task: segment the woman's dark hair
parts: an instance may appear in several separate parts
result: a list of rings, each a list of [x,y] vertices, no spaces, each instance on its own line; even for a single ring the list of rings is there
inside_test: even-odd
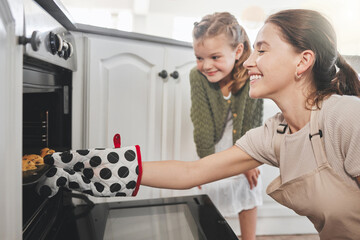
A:
[[[308,102],[314,101],[316,105],[326,97],[332,94],[351,95],[360,96],[360,84],[358,76],[354,69],[348,64],[342,56],[338,53],[337,48],[336,34],[330,22],[318,12],[312,10],[298,9],[284,10],[269,16],[265,22],[275,24],[281,30],[284,40],[293,46],[299,53],[305,50],[312,50],[315,54],[315,61],[313,65],[312,72],[316,91],[311,94],[308,98]]]
[[[240,44],[238,43],[243,43],[244,47],[243,52],[240,58],[236,63],[232,71],[232,76],[235,81],[234,81],[230,87],[231,91],[235,93],[240,90],[245,83],[248,78],[249,78],[247,70],[243,66],[243,64],[248,57],[250,56],[251,52],[250,42],[248,37],[243,27],[241,26],[233,15],[227,12],[221,12],[204,16],[199,22],[194,23],[193,36],[193,40],[202,40],[214,37],[224,33],[229,40],[230,46],[234,49]]]

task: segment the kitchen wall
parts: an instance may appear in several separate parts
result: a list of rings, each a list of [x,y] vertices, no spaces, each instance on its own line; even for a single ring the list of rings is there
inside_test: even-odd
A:
[[[72,15],[75,21],[104,27],[136,32],[187,41],[191,41],[191,32],[194,21],[198,21],[204,15],[218,11],[228,11],[234,14],[247,31],[250,37],[251,41],[254,41],[257,32],[262,25],[264,19],[270,14],[283,9],[292,8],[304,8],[318,10],[328,17],[333,24],[338,35],[338,44],[340,52],[347,55],[360,55],[360,31],[356,30],[360,21],[360,1],[356,0],[349,0],[341,2],[337,0],[305,0],[301,1],[293,0],[258,0],[250,1],[240,0],[236,1],[232,0],[141,0],[105,0],[101,1],[91,0],[62,0],[62,2]]]

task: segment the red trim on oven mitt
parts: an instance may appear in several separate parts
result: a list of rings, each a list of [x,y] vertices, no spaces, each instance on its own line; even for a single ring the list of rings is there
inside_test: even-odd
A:
[[[99,197],[132,196],[136,196],[141,182],[142,172],[142,167],[140,147],[136,145],[134,146],[118,148],[75,150],[64,152],[57,152],[44,158],[44,163],[51,165],[55,165],[40,180],[37,186],[37,190],[40,195],[50,197],[55,195],[60,187],[62,187]]]

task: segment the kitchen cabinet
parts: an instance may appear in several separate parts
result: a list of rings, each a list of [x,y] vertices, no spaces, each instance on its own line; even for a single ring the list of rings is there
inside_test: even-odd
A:
[[[192,138],[192,124],[190,120],[190,93],[189,74],[190,70],[195,64],[195,59],[192,48],[188,46],[179,46],[160,43],[91,34],[84,34],[85,72],[85,145],[90,148],[103,147],[113,147],[113,137],[115,133],[120,133],[123,146],[140,145],[143,161],[163,160],[167,159],[194,160],[196,153]],[[172,195],[172,191],[149,188],[142,186],[139,192],[139,197],[143,198],[156,197],[162,197]]]
[[[1,166],[0,171],[0,187],[2,192],[0,199],[0,239],[21,239],[22,227],[22,220],[21,222],[22,210],[21,200],[22,192],[22,174],[21,169],[22,129],[22,47],[17,44],[17,37],[23,34],[23,12],[22,1],[18,0],[7,1],[1,0],[0,3],[0,98],[0,147],[1,157],[0,162]]]

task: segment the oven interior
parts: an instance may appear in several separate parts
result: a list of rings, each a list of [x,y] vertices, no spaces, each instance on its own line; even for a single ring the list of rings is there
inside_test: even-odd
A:
[[[71,150],[71,131],[72,71],[59,67],[40,60],[24,56],[23,73],[23,154],[40,154],[40,150],[46,147],[59,151]],[[64,224],[69,224],[68,220],[72,218],[68,209],[72,207],[71,201],[64,198],[65,193],[63,189],[54,197],[50,199],[39,196],[36,192],[36,185],[38,181],[51,167],[44,165],[34,170],[23,171],[23,239],[66,239],[71,239],[73,238],[63,235],[67,233],[60,231]]]

